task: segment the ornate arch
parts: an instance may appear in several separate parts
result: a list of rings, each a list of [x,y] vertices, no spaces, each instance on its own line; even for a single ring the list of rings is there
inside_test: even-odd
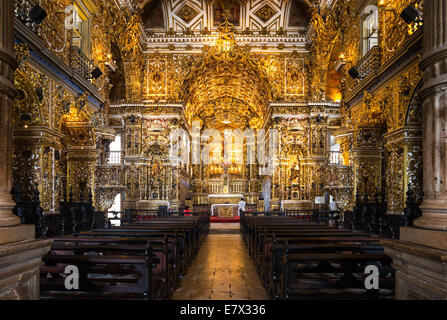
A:
[[[96,145],[95,132],[90,120],[91,116],[88,112],[79,107],[79,105],[87,102],[83,101],[83,97],[80,97],[75,104],[70,107],[70,111],[66,114],[62,116],[61,127],[62,132],[65,136],[65,140],[67,147],[74,146],[86,146],[93,147]]]
[[[42,171],[41,164],[44,153],[41,147],[46,137],[43,135],[36,134],[42,127],[46,126],[46,120],[48,117],[44,108],[45,104],[46,86],[39,73],[35,73],[25,67],[23,67],[15,71],[14,78],[14,83],[17,93],[13,101],[13,136],[14,140],[12,156],[13,180],[14,190],[20,192],[22,199],[26,197],[31,198],[37,185],[42,192]]]
[[[303,159],[307,157],[308,156],[308,152],[306,147],[302,141],[297,141],[294,137],[293,139],[287,140],[284,142],[280,151],[280,156],[282,157],[286,157],[291,154],[295,154],[299,153],[302,157]]]
[[[37,126],[44,125],[43,107],[41,102],[43,101],[43,93],[41,88],[35,88],[31,80],[23,70],[17,70],[15,74],[14,83],[17,90],[17,94],[14,100],[13,123],[14,125],[29,126]],[[37,94],[42,95],[40,98]]]
[[[423,176],[422,163],[423,159],[422,154],[422,129],[423,125],[422,118],[422,105],[418,95],[423,83],[423,79],[420,79],[418,83],[414,87],[409,100],[406,114],[405,123],[406,133],[410,138],[405,149],[407,160],[406,174],[407,178],[404,187],[405,194],[410,184],[416,200],[421,200],[423,195],[422,189],[422,182]]]
[[[412,91],[406,108],[405,121],[405,127],[412,126],[422,126],[422,107],[418,96],[420,88],[422,87],[423,79],[420,79],[418,83],[414,87]]]
[[[338,33],[335,40],[334,45],[329,56],[325,78],[325,96],[335,102],[339,102],[342,98],[340,85],[341,81],[341,75],[337,69],[337,64],[340,60],[340,56],[342,53],[342,47],[340,34]]]
[[[247,127],[258,128],[264,123],[268,104],[271,99],[271,90],[266,73],[260,67],[257,61],[251,56],[249,51],[237,46],[234,37],[234,29],[228,22],[220,27],[222,31],[218,46],[206,49],[202,55],[194,64],[184,81],[183,100],[186,104],[185,113],[190,125],[194,121],[199,119],[203,121],[205,128],[211,123],[222,127],[232,123],[235,127],[243,129]]]
[[[147,158],[153,158],[162,159],[166,158],[169,154],[169,144],[166,143],[165,139],[154,139],[149,141],[148,140],[149,144],[143,147],[143,155]]]

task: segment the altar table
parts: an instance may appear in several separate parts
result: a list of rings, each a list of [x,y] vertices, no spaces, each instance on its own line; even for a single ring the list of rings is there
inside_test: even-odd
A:
[[[217,216],[223,218],[231,218],[239,215],[238,209],[238,205],[236,204],[214,204],[212,205],[211,206],[211,212],[212,216]]]

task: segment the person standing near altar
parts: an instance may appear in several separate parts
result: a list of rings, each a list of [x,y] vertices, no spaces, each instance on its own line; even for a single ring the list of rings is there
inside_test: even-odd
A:
[[[329,207],[330,211],[334,212],[338,212],[338,208],[336,202],[332,199],[329,205]]]
[[[241,198],[241,200],[238,204],[238,213],[239,217],[241,215],[241,211],[245,211],[245,206],[246,204],[243,198]]]

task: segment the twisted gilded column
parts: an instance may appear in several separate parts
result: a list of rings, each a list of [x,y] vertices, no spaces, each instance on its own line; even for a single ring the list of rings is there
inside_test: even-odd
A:
[[[10,192],[11,189],[12,177],[11,157],[12,153],[12,130],[11,123],[13,98],[15,94],[15,88],[13,82],[14,71],[17,65],[13,50],[14,42],[13,40],[14,36],[14,4],[13,0],[2,0],[0,3],[0,94],[0,227],[17,226],[20,222],[19,218],[11,214],[15,204],[12,200]]]
[[[423,215],[413,223],[421,228],[447,231],[447,130],[447,13],[447,0],[427,0],[424,5],[424,53],[420,66],[424,73],[424,83],[420,93],[422,99],[424,119],[423,130],[423,184],[424,198],[421,208]]]

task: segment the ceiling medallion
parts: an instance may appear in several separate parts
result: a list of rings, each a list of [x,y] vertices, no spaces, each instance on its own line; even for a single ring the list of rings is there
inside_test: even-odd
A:
[[[256,10],[255,14],[259,19],[265,23],[269,21],[277,12],[272,8],[269,5],[265,4],[264,6],[257,11]]]
[[[199,12],[194,9],[187,4],[186,4],[178,11],[177,11],[176,15],[182,19],[184,21],[189,24],[199,13]]]
[[[234,30],[235,30],[233,25],[226,19],[224,23],[220,25],[218,29],[219,33],[219,37],[217,41],[217,47],[221,54],[223,53],[227,53],[234,50],[237,46],[235,38]]]

